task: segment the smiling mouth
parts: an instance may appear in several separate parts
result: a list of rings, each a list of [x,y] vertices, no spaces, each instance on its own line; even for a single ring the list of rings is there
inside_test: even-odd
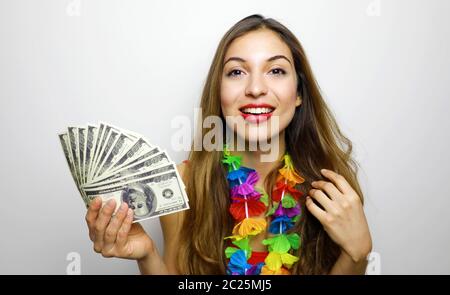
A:
[[[268,114],[273,112],[274,110],[274,108],[268,107],[263,107],[251,108],[243,107],[245,108],[241,108],[240,111],[245,114],[254,115]]]
[[[265,121],[266,121],[271,117],[273,112],[274,112],[275,108],[271,106],[266,104],[260,105],[251,104],[240,108],[241,115],[244,119],[246,121],[252,123],[259,123]]]
[[[272,105],[264,103],[260,104],[262,103],[256,104],[253,103],[242,106],[240,109],[239,107],[239,109],[241,113],[251,115],[256,115],[267,114],[271,113],[276,109]]]

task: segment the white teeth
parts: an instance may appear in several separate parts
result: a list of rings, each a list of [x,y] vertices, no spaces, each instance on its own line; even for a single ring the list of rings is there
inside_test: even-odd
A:
[[[245,108],[241,110],[241,111],[245,113],[258,114],[269,113],[273,111],[273,109],[271,108]]]

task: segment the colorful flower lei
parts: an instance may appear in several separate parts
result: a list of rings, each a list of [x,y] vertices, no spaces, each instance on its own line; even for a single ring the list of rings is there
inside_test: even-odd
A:
[[[298,250],[302,240],[297,233],[286,233],[299,219],[301,215],[301,208],[299,200],[304,194],[293,187],[298,184],[304,183],[304,179],[296,172],[290,156],[287,152],[283,157],[284,167],[279,170],[275,187],[272,192],[272,208],[266,213],[265,217],[270,216],[269,232],[276,235],[268,239],[264,239],[262,243],[268,247],[269,253],[263,262],[253,264],[247,263],[252,253],[249,243],[251,237],[263,232],[267,228],[266,218],[257,217],[265,212],[269,202],[267,194],[255,189],[255,185],[259,179],[258,173],[253,169],[241,166],[242,157],[238,156],[233,156],[225,144],[222,162],[228,166],[227,178],[230,188],[231,205],[229,211],[236,223],[232,231],[232,235],[224,238],[231,239],[233,245],[225,248],[225,254],[228,259],[227,274],[236,275],[281,274],[290,274],[289,270],[299,258],[289,253],[291,249]]]

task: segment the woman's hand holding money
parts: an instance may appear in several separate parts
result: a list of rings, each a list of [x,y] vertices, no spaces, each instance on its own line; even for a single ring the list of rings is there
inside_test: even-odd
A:
[[[86,215],[86,220],[89,230],[89,236],[94,245],[95,252],[101,253],[103,257],[113,257],[138,260],[138,261],[145,261],[145,265],[154,265],[153,269],[146,269],[146,272],[161,273],[166,271],[161,257],[158,253],[153,241],[139,223],[132,223],[133,219],[133,210],[128,208],[127,203],[122,203],[114,216],[112,216],[116,206],[116,202],[112,199],[107,202],[103,208],[101,198],[98,197],[91,202]],[[149,260],[154,260],[150,263],[149,264]]]

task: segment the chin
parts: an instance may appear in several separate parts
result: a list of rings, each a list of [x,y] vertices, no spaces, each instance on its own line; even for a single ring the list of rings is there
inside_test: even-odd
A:
[[[246,122],[240,115],[233,115],[231,116],[225,116],[226,119],[227,133],[230,132],[234,133],[239,147],[250,146],[246,150],[256,150],[255,147],[259,146],[266,147],[264,150],[268,150],[267,145],[270,144],[278,144],[279,135],[284,129],[286,125],[286,118],[284,117],[274,116],[265,122],[257,123],[252,123]]]
[[[264,128],[249,128],[245,135],[240,132],[237,133],[238,137],[238,140],[244,140],[249,146],[249,150],[254,150],[259,146],[267,150],[267,145],[278,144],[279,135],[278,131],[271,132]]]

